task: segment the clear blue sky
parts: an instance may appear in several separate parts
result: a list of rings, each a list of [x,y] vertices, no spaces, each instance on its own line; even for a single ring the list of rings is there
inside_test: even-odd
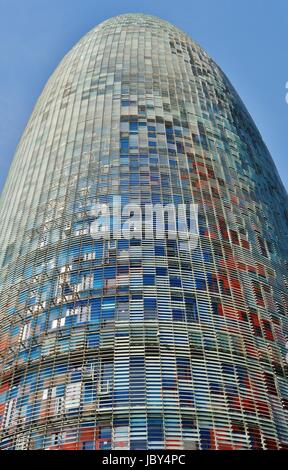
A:
[[[156,15],[168,20],[185,31],[209,53],[223,69],[239,93],[256,123],[272,155],[284,184],[288,188],[287,138],[288,105],[285,101],[285,85],[288,80],[288,0],[282,0],[114,0],[0,0],[0,189],[1,189],[17,144],[36,101],[47,79],[63,56],[86,32],[108,17],[126,12],[142,12]]]

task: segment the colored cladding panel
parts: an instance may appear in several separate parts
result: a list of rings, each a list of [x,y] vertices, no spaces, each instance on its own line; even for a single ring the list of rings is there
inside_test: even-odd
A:
[[[18,147],[1,199],[1,324],[0,449],[283,449],[288,447],[288,386],[285,342],[288,336],[287,305],[287,197],[272,160],[252,120],[235,91],[223,73],[204,51],[179,30],[165,21],[145,15],[131,14],[109,19],[88,33],[64,58],[48,82],[38,101]],[[199,204],[199,240],[196,248],[192,251],[179,240],[96,240],[91,235],[95,203],[111,203],[113,196],[120,196],[123,204]]]

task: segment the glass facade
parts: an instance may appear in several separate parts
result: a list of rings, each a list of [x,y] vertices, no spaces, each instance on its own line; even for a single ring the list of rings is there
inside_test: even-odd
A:
[[[272,160],[249,114],[225,75],[207,54],[184,33],[162,19],[140,14],[128,14],[109,19],[91,31],[66,55],[49,80],[35,107],[16,152],[0,201],[1,232],[0,395],[0,449],[288,449],[288,367],[286,361],[288,332],[287,257],[288,216],[287,197]],[[200,240],[195,250],[190,250],[177,240],[95,240],[90,233],[95,204],[110,203],[117,194],[124,204],[198,204]]]

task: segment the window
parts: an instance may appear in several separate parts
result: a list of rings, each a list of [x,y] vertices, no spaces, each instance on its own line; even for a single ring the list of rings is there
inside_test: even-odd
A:
[[[26,340],[30,337],[31,331],[31,322],[27,323],[26,323],[23,328],[22,331],[21,337],[21,341],[25,341]]]
[[[77,383],[68,384],[66,388],[65,401],[65,409],[67,409],[78,408],[80,405],[81,395],[82,383],[80,382],[75,382]]]
[[[90,306],[84,306],[80,307],[78,312],[77,315],[77,323],[86,322],[90,321]]]
[[[84,257],[84,261],[88,261],[96,259],[95,258],[95,253],[93,252],[89,253],[85,253],[83,259]]]
[[[85,306],[80,306],[75,308],[69,309],[67,309],[66,313],[66,317],[75,316],[77,316],[77,323],[86,322],[90,321],[91,310],[91,306],[89,305],[83,305]]]
[[[54,329],[65,326],[65,317],[58,319],[56,319],[52,320],[51,330],[52,329]]]
[[[16,412],[16,408],[17,398],[12,398],[6,403],[3,420],[2,422],[3,428],[5,428],[12,424],[13,424],[15,417]]]
[[[82,278],[82,280],[80,286],[80,290],[88,290],[93,288],[94,277],[93,273],[89,273],[91,274],[84,274]]]

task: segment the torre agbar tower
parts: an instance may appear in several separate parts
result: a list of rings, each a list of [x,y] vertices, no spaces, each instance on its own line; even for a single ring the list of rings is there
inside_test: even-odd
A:
[[[0,449],[220,449],[288,449],[288,367],[286,362],[288,330],[286,279],[288,227],[287,196],[268,151],[250,116],[227,78],[210,57],[183,32],[161,19],[141,14],[128,14],[109,19],[84,36],[64,58],[47,83],[37,103],[17,149],[1,199],[1,322]],[[199,241],[194,249],[180,239],[95,239],[90,232],[97,204],[112,204],[113,196],[121,196],[121,204],[199,204]]]

